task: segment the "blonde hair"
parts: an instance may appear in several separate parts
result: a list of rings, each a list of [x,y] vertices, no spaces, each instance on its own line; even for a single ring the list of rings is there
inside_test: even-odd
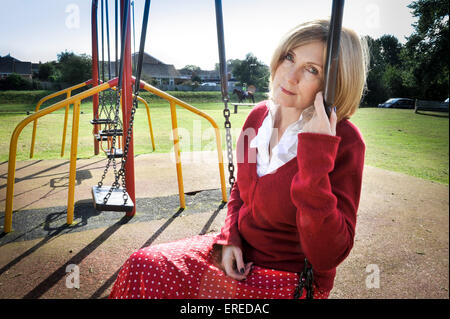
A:
[[[369,61],[369,56],[367,44],[365,38],[360,38],[354,30],[342,27],[340,42],[339,60],[334,104],[337,109],[337,113],[338,121],[342,119],[350,118],[356,111],[366,90],[366,79],[368,71]],[[272,97],[272,83],[275,72],[289,51],[301,46],[314,42],[319,41],[324,43],[324,58],[323,65],[325,65],[326,55],[326,48],[329,26],[329,20],[316,20],[301,24],[289,31],[281,40],[272,57],[270,68],[271,74],[269,88]]]

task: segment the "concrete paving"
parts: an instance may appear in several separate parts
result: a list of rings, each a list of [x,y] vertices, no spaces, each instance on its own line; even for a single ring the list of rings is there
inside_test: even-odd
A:
[[[178,188],[173,154],[152,154],[136,156],[136,177],[137,215],[130,220],[122,213],[108,212],[98,213],[92,208],[91,187],[98,183],[106,161],[99,158],[77,160],[76,207],[74,225],[65,225],[69,163],[65,160],[25,161],[17,163],[13,224],[14,232],[0,236],[0,298],[107,298],[120,266],[133,251],[142,247],[171,241],[199,234],[219,231],[225,219],[226,205],[221,203],[220,184],[216,153],[212,152],[182,153],[183,172],[187,206],[185,210],[179,210]],[[338,267],[335,286],[329,298],[449,298],[448,262],[449,234],[449,186],[365,165],[362,193],[354,246],[348,258]],[[3,228],[6,189],[7,163],[0,163],[0,223]],[[68,273],[65,268],[70,264],[78,266],[80,277],[80,288],[67,288]]]

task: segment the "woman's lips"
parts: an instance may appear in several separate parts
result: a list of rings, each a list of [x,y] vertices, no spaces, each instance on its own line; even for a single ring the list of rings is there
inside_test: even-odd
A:
[[[287,90],[282,87],[281,88],[282,92],[283,92],[288,95],[292,95],[290,96],[296,95],[296,94]]]

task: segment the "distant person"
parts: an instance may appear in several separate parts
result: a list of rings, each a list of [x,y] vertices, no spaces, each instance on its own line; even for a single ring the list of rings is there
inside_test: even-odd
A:
[[[284,36],[274,53],[270,66],[270,99],[257,104],[247,117],[237,143],[237,178],[230,195],[225,223],[219,234],[200,235],[170,243],[156,245],[135,251],[122,267],[111,293],[112,298],[305,298],[308,293],[315,298],[327,298],[333,286],[337,266],[347,257],[353,247],[357,212],[360,199],[365,151],[365,145],[359,130],[348,120],[358,108],[365,86],[368,62],[366,45],[353,30],[342,28],[335,104],[329,120],[323,106],[324,64],[329,21],[317,20],[299,25]]]

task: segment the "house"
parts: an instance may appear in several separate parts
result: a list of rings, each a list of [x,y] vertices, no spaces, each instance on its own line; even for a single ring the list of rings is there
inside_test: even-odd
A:
[[[13,57],[9,54],[3,57],[0,57],[0,78],[5,78],[11,74],[14,73],[21,75],[23,77],[31,80],[33,72],[32,69],[32,62],[24,62],[17,59]]]
[[[192,76],[194,72],[195,74],[195,75],[199,77],[202,82],[220,82],[220,76],[218,71],[214,70],[211,71],[207,70],[202,70],[194,71],[183,69],[178,70],[178,71],[183,79],[191,79]]]
[[[164,63],[150,55],[146,53],[144,53],[142,70],[142,74],[148,77],[150,77],[157,81],[159,85],[167,85],[171,86],[175,85],[175,80],[181,78],[181,74],[175,69],[174,65]],[[137,65],[138,55],[137,53],[132,56],[133,65]]]
[[[182,69],[178,70],[171,64],[166,64],[147,53],[144,52],[143,60],[142,73],[141,77],[144,81],[148,81],[150,78],[156,82],[156,86],[164,90],[172,90],[176,88],[180,90],[190,89],[188,87],[184,88],[182,82],[191,79],[192,74],[190,71]],[[201,82],[214,83],[219,85],[215,88],[208,88],[208,90],[220,90],[220,73],[216,70],[209,71],[207,70],[201,70],[195,73],[200,77]],[[133,74],[135,74],[134,69],[137,65],[138,61],[138,53],[132,54]],[[115,77],[115,72],[116,66],[115,61],[111,63],[111,77]],[[231,73],[229,73],[229,86],[234,84]],[[108,67],[105,61],[105,75],[107,79]],[[102,73],[101,68],[102,63],[100,61],[100,78]]]
[[[150,55],[144,52],[142,69],[142,73],[141,77],[146,78],[151,78],[155,80],[159,85],[163,85],[174,86],[177,79],[182,79],[181,74],[176,70],[174,66],[170,64],[166,64]],[[133,68],[137,66],[138,60],[138,55],[136,52],[132,57]],[[111,62],[111,67],[112,77],[115,77],[115,62]],[[107,67],[105,61],[105,74],[107,74]]]

